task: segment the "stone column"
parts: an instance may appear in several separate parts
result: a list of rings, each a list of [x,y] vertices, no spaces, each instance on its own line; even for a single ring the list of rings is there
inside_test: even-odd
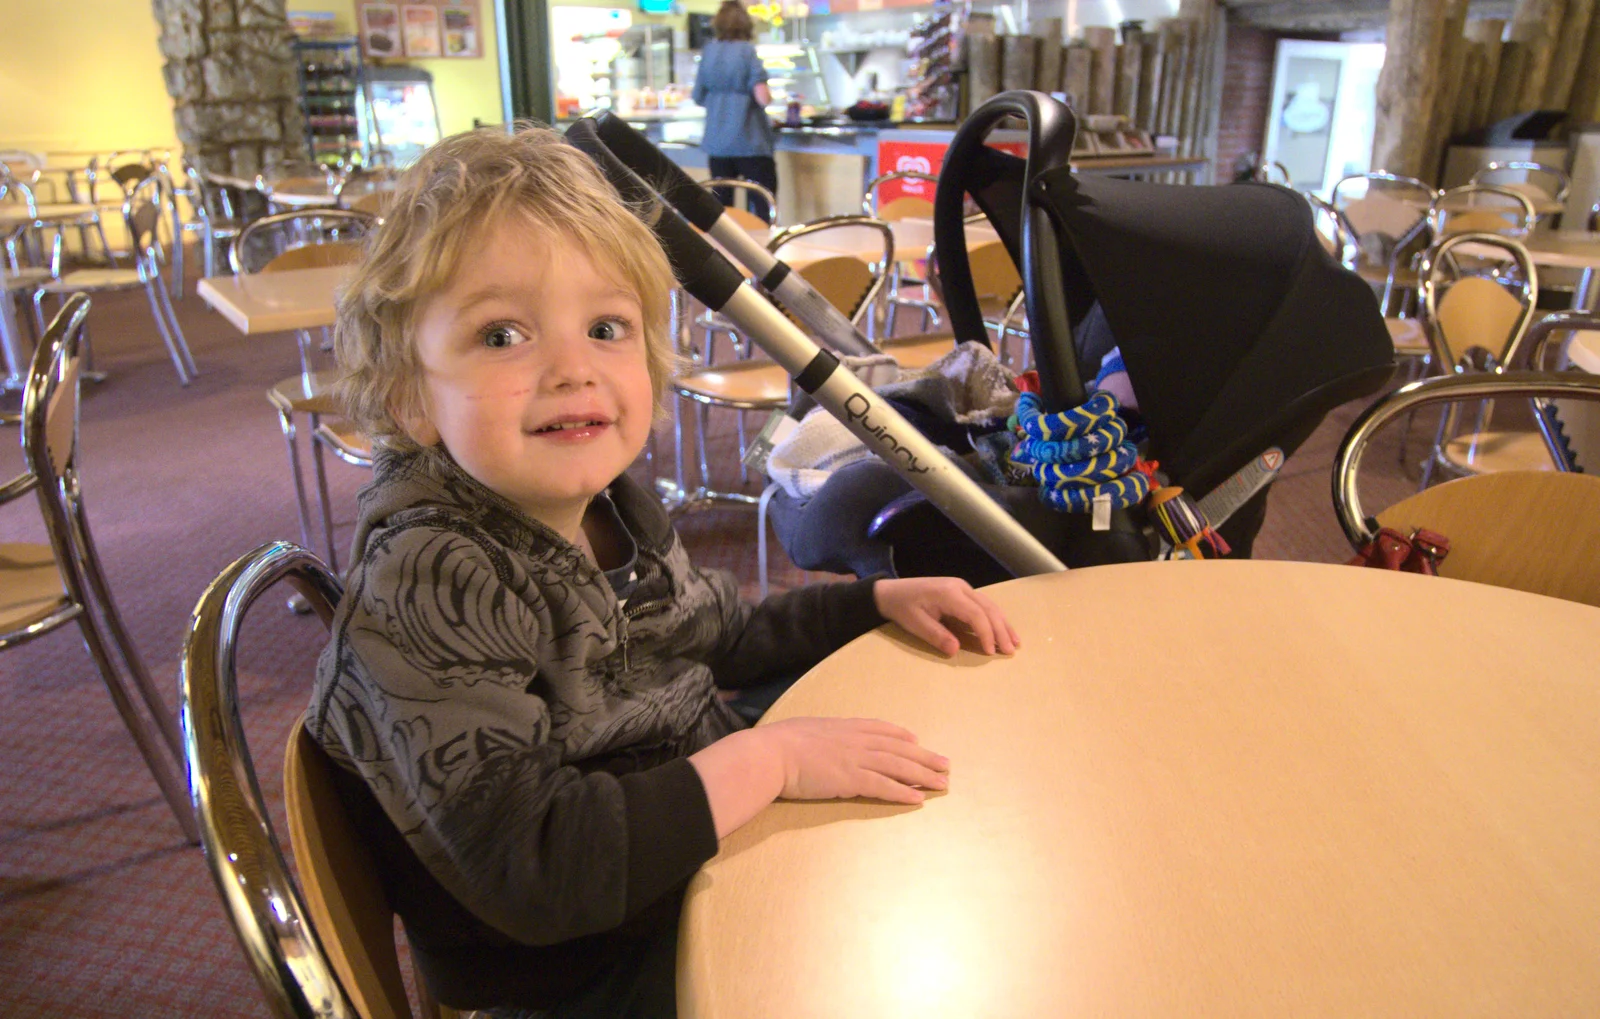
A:
[[[207,171],[249,179],[266,167],[282,161],[308,159],[298,101],[298,85],[284,0],[151,0],[159,26],[166,87],[173,99],[176,131],[189,158]]]

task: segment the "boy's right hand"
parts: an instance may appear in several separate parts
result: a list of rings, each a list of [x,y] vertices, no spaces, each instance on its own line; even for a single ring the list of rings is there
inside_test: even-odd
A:
[[[782,799],[806,800],[867,797],[890,802],[913,804],[923,802],[925,789],[947,789],[949,760],[917,744],[915,735],[904,729],[880,720],[806,717],[785,720],[754,730],[774,743],[783,766]]]

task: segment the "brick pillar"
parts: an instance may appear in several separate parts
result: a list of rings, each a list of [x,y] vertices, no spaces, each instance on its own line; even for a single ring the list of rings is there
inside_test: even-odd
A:
[[[1258,165],[1263,157],[1266,131],[1270,110],[1278,35],[1269,31],[1231,23],[1228,30],[1220,108],[1219,132],[1214,181],[1223,182],[1234,180],[1234,162],[1244,156],[1253,154],[1250,164]]]
[[[308,159],[298,103],[295,69],[284,0],[152,0],[154,13],[161,28],[160,42],[167,90],[173,99],[176,131],[190,159],[208,171],[249,179],[263,168],[287,159]]]

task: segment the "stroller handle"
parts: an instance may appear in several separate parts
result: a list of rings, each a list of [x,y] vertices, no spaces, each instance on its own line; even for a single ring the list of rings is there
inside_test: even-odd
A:
[[[567,130],[567,140],[589,156],[658,237],[681,284],[705,304],[731,318],[809,394],[879,457],[892,466],[970,537],[1016,577],[1066,570],[1065,565],[885,400],[811,340],[770,303],[746,285],[735,268],[606,147],[591,121],[578,121]]]
[[[854,355],[876,354],[881,351],[857,330],[855,325],[804,280],[724,214],[724,207],[711,192],[697,183],[644,136],[608,110],[592,117],[597,138],[619,161],[649,184],[690,223],[711,236],[752,272],[758,283],[780,300],[815,333],[837,351]]]
[[[1062,410],[1081,403],[1087,396],[1078,369],[1066,296],[1061,286],[1062,266],[1056,227],[1043,202],[1036,200],[1046,185],[1037,178],[1046,171],[1068,165],[1076,134],[1076,119],[1069,106],[1041,92],[1014,90],[994,96],[973,112],[956,133],[946,153],[935,195],[934,237],[946,307],[957,339],[986,341],[987,334],[970,272],[962,210],[965,195],[970,192],[989,216],[1020,268],[1029,322],[1029,338],[1045,404],[1050,410]],[[998,181],[1003,188],[1010,183],[999,176],[984,142],[992,127],[1009,115],[1026,121],[1029,145],[1020,192],[991,193],[985,190]],[[1000,214],[1002,203],[1010,214],[1020,207],[1020,253],[1015,239],[1017,222]]]

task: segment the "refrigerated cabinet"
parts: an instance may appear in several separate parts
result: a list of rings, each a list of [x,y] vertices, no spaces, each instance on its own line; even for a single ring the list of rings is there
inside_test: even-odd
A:
[[[404,168],[415,162],[426,148],[440,140],[441,130],[430,72],[418,68],[386,66],[367,68],[361,98],[365,109],[359,120],[363,130],[363,147],[369,153],[381,148],[390,152],[395,168]]]

